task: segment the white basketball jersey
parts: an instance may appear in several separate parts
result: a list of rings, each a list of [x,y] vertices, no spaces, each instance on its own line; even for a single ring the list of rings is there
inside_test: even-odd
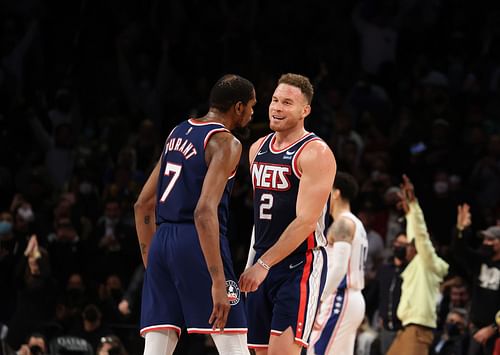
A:
[[[355,231],[351,246],[351,256],[349,262],[346,278],[346,287],[357,290],[362,290],[364,287],[364,278],[365,280],[364,272],[368,249],[368,243],[366,231],[362,223],[355,215],[350,212],[343,212],[340,216],[351,219],[355,224]]]

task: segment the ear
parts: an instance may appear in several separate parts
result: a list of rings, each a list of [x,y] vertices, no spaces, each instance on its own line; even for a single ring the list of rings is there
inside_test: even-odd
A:
[[[243,102],[239,101],[235,104],[234,109],[235,107],[235,112],[239,115],[240,115],[244,112],[245,108],[245,104]]]
[[[304,118],[308,116],[311,112],[311,105],[307,104],[306,104],[303,109],[303,116]]]

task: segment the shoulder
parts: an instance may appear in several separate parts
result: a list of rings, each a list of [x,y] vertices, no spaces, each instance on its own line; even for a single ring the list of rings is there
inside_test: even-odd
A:
[[[339,217],[332,225],[330,229],[330,233],[333,234],[333,238],[337,241],[348,241],[352,240],[354,233],[356,229],[356,226],[353,220],[344,216]]]
[[[318,138],[314,138],[304,144],[295,159],[300,172],[301,174],[306,169],[312,169],[320,171],[329,171],[333,174],[335,173],[336,165],[336,161],[333,153],[329,146],[322,140]],[[317,163],[321,161],[321,165]]]
[[[333,158],[333,153],[329,146],[321,139],[315,137],[310,140],[305,142],[302,150],[300,156],[304,158],[327,157]]]

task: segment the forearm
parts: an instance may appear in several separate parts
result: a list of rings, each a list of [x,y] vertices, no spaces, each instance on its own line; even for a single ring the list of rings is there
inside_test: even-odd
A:
[[[153,236],[156,230],[154,208],[151,208],[151,206],[136,204],[135,207],[135,222],[138,239],[140,247],[141,255],[143,262],[144,266],[147,267],[147,261],[149,249]]]
[[[253,262],[255,258],[256,252],[253,246],[254,246],[255,240],[255,227],[253,227],[252,230],[251,240],[249,249],[248,253],[247,262],[245,268],[246,269],[247,269],[253,265]]]
[[[202,251],[213,283],[220,282],[225,282],[225,278],[222,260],[220,252],[220,248],[219,225],[217,215],[210,212],[203,212],[195,211],[195,225],[197,230]]]
[[[276,243],[262,255],[261,259],[268,265],[272,266],[278,263],[293,252],[314,230],[316,225],[307,220],[298,217],[292,221],[282,234]]]

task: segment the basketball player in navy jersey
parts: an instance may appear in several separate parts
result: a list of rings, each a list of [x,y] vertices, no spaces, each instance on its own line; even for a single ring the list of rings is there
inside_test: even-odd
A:
[[[248,343],[259,354],[298,354],[307,343],[314,319],[323,281],[326,277],[326,255],[323,246],[327,245],[324,231],[328,215],[327,202],[336,171],[336,163],[332,152],[324,141],[304,129],[304,119],[310,114],[313,88],[308,78],[295,74],[285,74],[279,80],[269,107],[270,127],[274,132],[256,141],[250,149],[250,165],[254,188],[254,215],[255,231],[246,270],[240,277],[241,291],[249,292],[246,305],[249,324]]]
[[[310,346],[307,351],[308,355],[353,355],[357,330],[363,320],[365,312],[365,303],[362,293],[364,286],[364,271],[368,248],[368,242],[365,229],[362,223],[351,211],[351,205],[358,193],[358,184],[352,175],[342,172],[337,172],[331,196],[330,212],[334,221],[327,234],[329,244],[327,248],[328,258],[328,274],[326,284],[321,299],[321,303],[310,339]]]
[[[248,80],[236,75],[226,75],[217,81],[210,93],[210,107],[208,113],[200,119],[190,119],[181,123],[173,129],[167,139],[159,161],[143,188],[135,206],[135,221],[144,264],[146,268],[144,282],[141,315],[141,333],[145,338],[145,355],[173,354],[182,327],[186,327],[188,333],[211,334],[220,354],[248,354],[246,339],[247,327],[243,304],[240,300],[240,292],[233,270],[226,236],[229,200],[236,168],[241,154],[241,143],[230,133],[231,129],[246,126],[251,119],[256,101],[254,87]]]

